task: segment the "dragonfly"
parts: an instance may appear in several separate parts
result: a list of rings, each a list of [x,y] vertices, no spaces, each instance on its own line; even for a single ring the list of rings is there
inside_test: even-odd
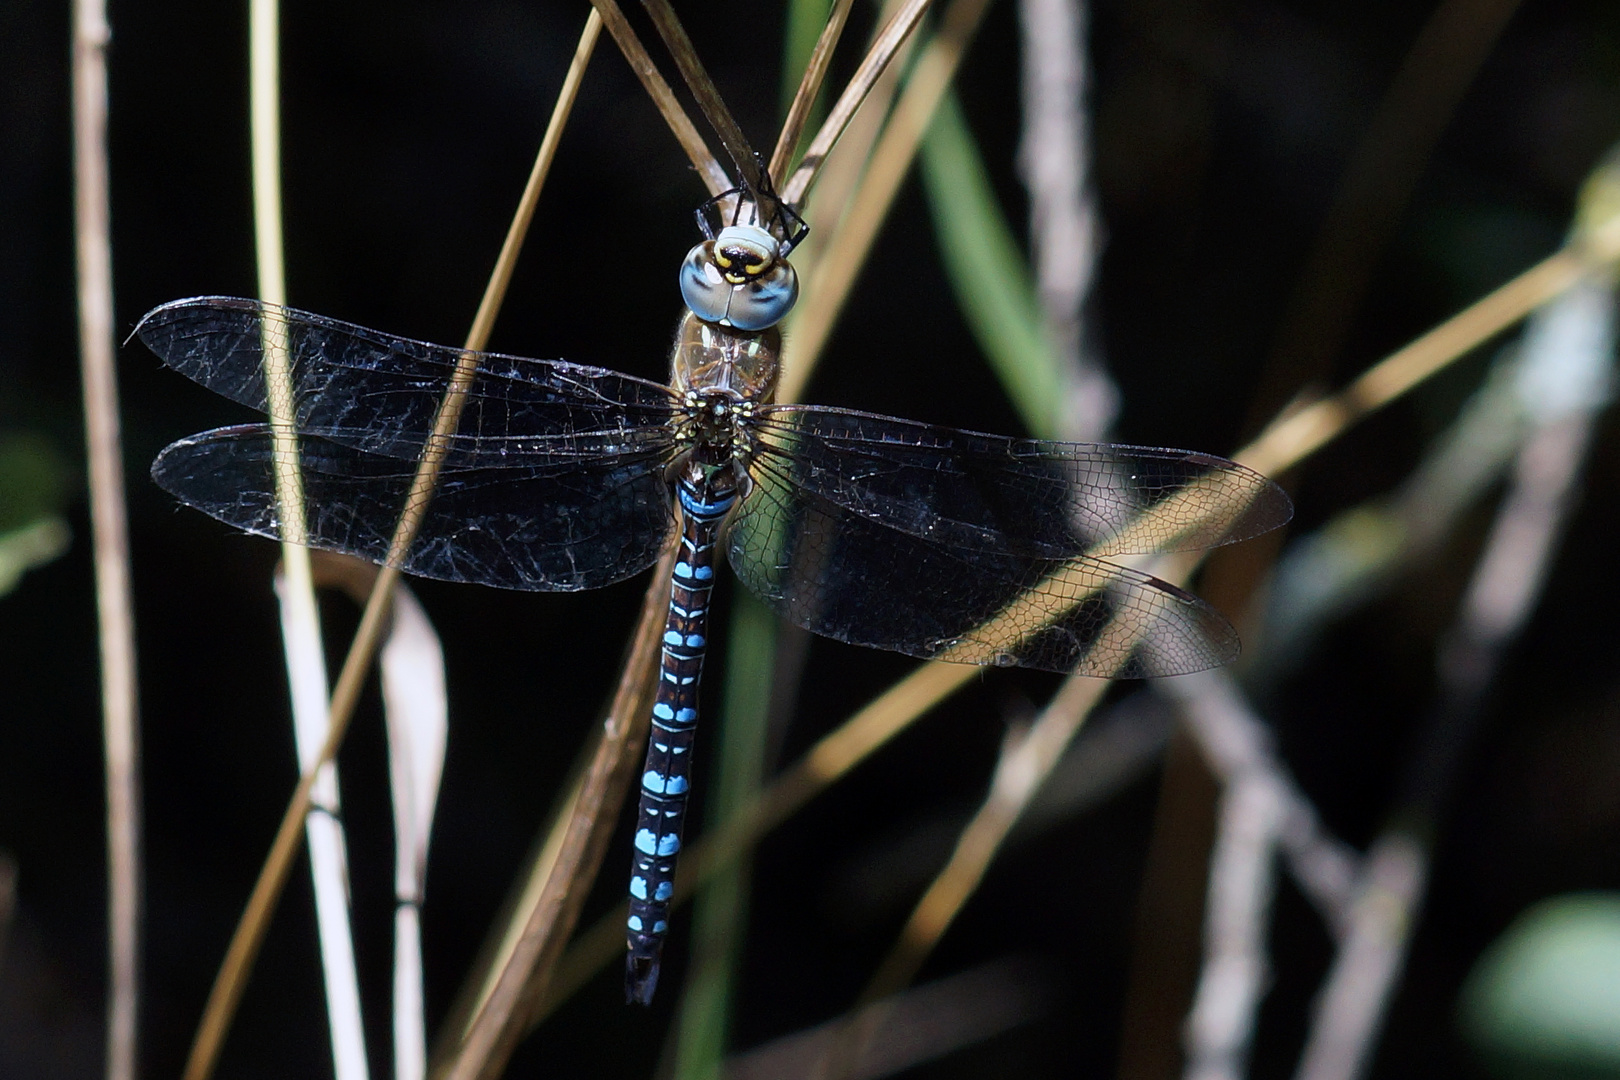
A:
[[[647,569],[676,544],[657,688],[634,833],[625,983],[628,1000],[650,1005],[658,979],[687,807],[712,592],[722,549],[737,579],[782,619],[829,639],[929,659],[1119,678],[1178,675],[1231,662],[1240,647],[1230,623],[1197,596],[1128,564],[1124,557],[1204,549],[1263,534],[1290,520],[1290,500],[1271,480],[1225,458],[1177,449],[1047,441],[965,431],[872,413],[774,401],[782,347],[780,324],[798,294],[789,254],[804,230],[793,219],[754,208],[751,220],[711,223],[699,209],[704,238],[680,264],[683,300],[667,385],[598,367],[434,345],[251,299],[202,297],[173,301],[146,314],[135,333],[166,365],[234,401],[267,412],[266,348],[285,359],[305,505],[302,543],[383,563],[453,373],[467,357],[477,362],[455,430],[431,439],[443,457],[437,485],[399,569],[426,578],[540,592],[604,588]],[[274,472],[280,444],[266,423],[211,429],[169,445],[152,464],[153,479],[182,502],[240,530],[277,539],[283,530]]]

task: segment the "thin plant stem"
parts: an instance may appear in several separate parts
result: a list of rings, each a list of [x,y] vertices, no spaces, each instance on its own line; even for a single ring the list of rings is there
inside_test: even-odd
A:
[[[284,328],[268,318],[261,323],[260,341],[272,444],[282,563],[277,584],[296,743],[300,759],[323,742],[329,726],[329,683],[307,538],[305,503],[294,415],[294,390]],[[339,817],[336,763],[322,763],[312,792],[313,808],[305,816],[335,1078],[339,1080],[366,1080],[369,1074],[349,912],[345,840]],[[251,0],[249,49],[250,125],[255,245],[260,299],[280,307],[287,302],[280,150],[279,73],[279,0]]]
[[[103,0],[76,0],[73,10],[73,56],[72,61],[77,289],[101,672],[108,841],[108,994],[105,1074],[109,1080],[135,1080],[139,991],[139,925],[142,902],[137,684],[133,608],[114,347],[114,323],[107,144],[108,101],[106,51],[110,36]]]
[[[961,834],[951,858],[918,903],[895,944],[864,990],[861,1001],[868,1004],[887,997],[907,985],[980,883],[990,863],[1022,813],[1109,686],[1108,680],[1078,676],[1069,678],[1029,731],[1010,743],[1001,756],[988,798]]]
[[[791,103],[769,165],[768,172],[773,179],[785,174],[797,147],[823,82],[834,51],[844,28],[854,0],[836,0],[818,39]]]
[[[867,94],[881,76],[931,4],[931,0],[907,0],[879,32],[861,63],[811,142],[792,176],[781,186],[780,193],[785,201],[796,206],[803,204],[815,182],[824,161],[857,111],[866,100]]]
[[[814,366],[917,151],[924,134],[988,6],[988,0],[953,0],[944,14],[939,31],[922,51],[879,141],[854,202],[836,230],[805,289],[805,301],[794,324],[793,363],[785,369],[793,384],[788,391],[795,395]],[[821,163],[813,144],[794,180],[810,165]],[[783,196],[795,202],[792,187]]]
[[[711,195],[718,195],[730,188],[733,184],[724,169],[710,151],[698,130],[687,116],[621,10],[613,0],[592,0],[593,7],[622,53],[704,182]]]
[[[183,1076],[187,1080],[204,1080],[210,1075],[300,843],[302,822],[320,765],[332,759],[347,729],[378,643],[404,558],[425,514],[445,453],[447,437],[455,430],[477,363],[475,352],[484,345],[507,287],[513,266],[573,101],[590,49],[583,44],[587,37],[595,44],[595,18],[589,19],[523,195],[467,339],[467,352],[460,358],[440,406],[389,549],[387,561],[378,574],[334,690],[330,710],[331,724],[323,747],[297,785],[211,991]]]
[[[752,147],[731,113],[697,54],[694,46],[668,0],[643,0],[643,5],[651,17],[684,80],[737,170],[743,182],[751,192],[759,192],[762,188],[759,163]]]
[[[1620,257],[1620,215],[1591,232],[1584,241],[1564,247],[1367,370],[1342,391],[1275,419],[1254,441],[1234,455],[1234,459],[1265,474],[1284,471],[1320,448],[1350,425],[1386,405],[1563,292],[1590,273]]]

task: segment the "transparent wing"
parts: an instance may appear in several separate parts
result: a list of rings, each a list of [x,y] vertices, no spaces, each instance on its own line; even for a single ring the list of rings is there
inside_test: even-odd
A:
[[[815,633],[854,644],[887,649],[922,658],[1127,678],[1179,674],[1221,665],[1237,658],[1238,640],[1228,621],[1197,597],[1154,577],[1093,558],[1049,559],[955,541],[901,529],[831,499],[801,477],[808,465],[765,448],[753,463],[754,487],[730,528],[728,552],[738,578],[784,618]]]
[[[603,369],[489,353],[474,353],[393,336],[324,317],[242,298],[204,297],[171,302],[148,313],[135,330],[140,339],[168,365],[210,389],[259,411],[269,411],[263,367],[265,342],[285,356],[293,389],[289,414],[300,431],[322,431],[329,440],[402,460],[416,460],[456,365],[465,355],[478,361],[458,427],[458,464],[510,467],[554,462],[560,439],[573,445],[593,439],[599,453],[661,440],[674,400],[666,386]]]
[[[630,576],[654,563],[674,525],[669,488],[662,477],[667,457],[662,451],[617,452],[602,454],[574,453],[541,465],[468,468],[451,461],[444,467],[418,536],[400,568],[413,575],[523,590],[570,591],[602,587]],[[308,544],[382,563],[410,489],[416,463],[354,449],[361,436],[352,431],[304,431],[298,442],[306,504]],[[268,425],[245,425],[206,432],[172,444],[153,462],[153,480],[183,502],[239,529],[276,539],[282,535],[273,474],[273,450]]]
[[[1036,558],[1197,550],[1257,536],[1289,521],[1293,510],[1287,495],[1266,477],[1226,459],[1190,451],[1118,445],[1061,443],[967,432],[867,413],[806,406],[776,406],[755,426],[765,450],[794,457],[793,483],[861,518],[937,543]]]

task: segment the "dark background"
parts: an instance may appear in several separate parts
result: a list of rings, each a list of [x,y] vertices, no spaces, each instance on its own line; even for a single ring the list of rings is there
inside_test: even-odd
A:
[[[1430,9],[1429,4],[1244,0],[1102,0],[1092,10],[1097,177],[1107,235],[1093,322],[1123,396],[1119,440],[1229,452],[1283,399],[1309,381],[1335,385],[1558,246],[1580,181],[1620,133],[1620,7],[1600,1],[1524,3],[1450,120],[1341,343],[1317,363],[1266,367],[1291,292],[1349,159]],[[285,186],[290,298],[298,306],[413,337],[453,343],[463,338],[586,12],[584,3],[294,3],[284,8]],[[204,998],[295,777],[270,576],[277,551],[177,506],[146,480],[146,464],[169,440],[249,417],[128,345],[120,355],[140,655],[147,855],[143,1068],[151,1077],[177,1074]],[[1530,632],[1509,657],[1438,850],[1433,889],[1373,1075],[1480,1076],[1454,1032],[1455,991],[1479,951],[1529,902],[1567,889],[1620,887],[1620,637],[1612,628],[1620,446],[1611,423],[1599,433],[1581,504]],[[0,846],[19,866],[18,904],[0,962],[0,1074],[89,1078],[100,1070],[105,888],[94,615],[85,508],[74,498],[72,550],[0,601]],[[424,910],[430,1024],[442,1014],[576,750],[607,697],[642,587],[545,597],[417,583],[446,647],[453,722]],[[852,876],[909,830],[965,817],[982,793],[1008,718],[1052,692],[1053,678],[1000,672],[982,677],[763,845],[735,1039],[744,1048],[838,1015],[865,981],[943,850],[896,869],[889,900],[849,905]],[[246,4],[114,2],[111,73],[113,216],[119,327],[181,295],[254,292],[246,122]],[[661,376],[679,302],[674,279],[703,190],[621,59],[604,37],[490,347]],[[1061,998],[1053,1016],[915,1072],[919,1076],[1109,1076],[1117,1058],[1139,891],[1160,788],[1154,772],[1102,806],[1004,853],[923,977],[1011,954],[1052,958]],[[71,463],[81,460],[71,230],[67,6],[15,0],[0,7],[0,429],[40,433]],[[1335,628],[1272,710],[1289,761],[1335,832],[1361,846],[1378,828],[1431,690],[1435,636],[1449,623],[1487,515],[1388,600]],[[809,399],[984,430],[1020,430],[955,309],[916,180],[909,181],[808,394]],[[221,1061],[221,1076],[323,1076],[331,1070],[305,872],[295,874]],[[342,755],[361,971],[377,1075],[386,1075],[392,855],[379,716],[370,696]],[[1292,477],[1300,531],[1399,482],[1483,370],[1473,359],[1349,433]],[[622,1007],[617,972],[602,976],[514,1059],[512,1075],[649,1075],[659,1059],[673,992],[649,1013]],[[680,11],[747,131],[762,145],[774,135],[782,30],[775,4],[683,3]],[[1026,219],[1013,162],[1018,126],[1016,9],[995,5],[961,73],[960,94],[1011,220]],[[1253,1076],[1289,1075],[1330,946],[1313,913],[1285,885],[1273,937],[1278,982],[1262,1016]],[[913,666],[904,658],[816,642],[785,753],[791,757]],[[622,890],[623,844],[611,852],[587,917],[605,911]],[[355,621],[346,600],[327,605],[334,650]],[[677,929],[667,969],[682,971],[686,940]]]

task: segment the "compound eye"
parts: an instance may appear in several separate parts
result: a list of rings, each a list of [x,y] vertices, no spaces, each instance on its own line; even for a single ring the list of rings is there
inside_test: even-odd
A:
[[[798,292],[796,273],[786,261],[776,261],[762,275],[743,279],[741,284],[733,284],[719,264],[716,250],[722,240],[701,242],[690,250],[682,263],[679,277],[682,296],[689,309],[701,319],[747,332],[762,330],[780,321],[793,308]]]
[[[691,249],[682,262],[679,277],[681,293],[684,301],[690,310],[705,321],[718,323],[725,320],[733,286],[726,282],[713,257],[714,241],[704,241]]]
[[[732,290],[727,318],[732,326],[744,331],[758,331],[774,325],[787,315],[797,301],[798,289],[796,273],[787,262],[779,262],[768,273]]]

